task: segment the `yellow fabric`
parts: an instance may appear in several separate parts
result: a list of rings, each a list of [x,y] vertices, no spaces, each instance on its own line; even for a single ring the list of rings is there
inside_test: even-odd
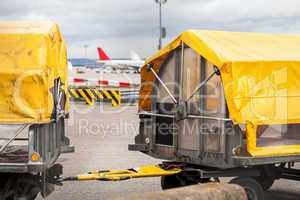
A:
[[[57,25],[49,22],[0,22],[0,112],[0,123],[42,123],[49,122],[53,109],[53,101],[52,92],[55,79],[60,78],[64,88],[67,92],[67,60],[65,43]],[[67,99],[66,112],[69,108],[69,104]]]
[[[257,147],[256,144],[256,130],[257,126],[252,124],[248,122],[246,125],[247,148],[248,153],[249,153],[253,156],[257,157],[264,156],[282,156],[294,154],[300,154],[300,144],[298,145],[285,145],[277,146],[261,147]]]
[[[212,31],[198,30],[190,30],[185,32],[164,48],[152,57],[147,60],[141,72],[141,87],[140,94],[139,109],[147,111],[151,110],[151,98],[153,82],[154,78],[153,74],[146,69],[146,64],[152,63],[154,70],[159,71],[160,64],[164,61],[168,53],[180,46],[183,43],[191,48],[220,69],[224,88],[225,96],[231,118],[235,124],[245,123],[250,123],[254,126],[261,124],[277,124],[300,123],[300,108],[298,105],[300,101],[300,36],[292,35],[270,34],[235,32]],[[248,133],[248,142],[253,156],[267,153],[263,151],[255,155],[252,150],[256,150],[255,132]],[[290,146],[288,150],[281,152],[300,153],[300,148],[295,148],[295,146]],[[273,152],[273,155],[278,155],[281,151]]]

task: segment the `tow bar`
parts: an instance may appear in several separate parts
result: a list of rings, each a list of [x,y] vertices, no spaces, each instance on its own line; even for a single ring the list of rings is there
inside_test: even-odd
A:
[[[134,168],[123,170],[115,170],[93,171],[86,173],[88,174],[83,174],[75,176],[66,177],[61,179],[62,182],[67,181],[89,181],[93,180],[104,181],[119,181],[131,179],[136,178],[150,177],[154,177],[167,176],[181,173],[182,171],[183,165],[181,164],[171,164],[170,163],[166,164],[152,165],[137,167],[139,168]]]

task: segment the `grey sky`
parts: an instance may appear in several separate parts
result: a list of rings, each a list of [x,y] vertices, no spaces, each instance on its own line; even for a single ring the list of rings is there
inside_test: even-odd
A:
[[[113,57],[129,57],[131,51],[137,52],[141,57],[145,57],[149,56],[155,52],[157,46],[158,24],[158,7],[153,0],[26,0],[1,0],[0,5],[0,20],[48,20],[56,22],[60,25],[63,34],[68,44],[69,57],[84,57],[84,44],[89,44],[88,53],[88,57],[92,58],[96,58],[96,47],[101,45]],[[300,33],[300,0],[253,0],[249,1],[243,0],[168,0],[167,4],[163,6],[163,20],[164,24],[167,28],[168,38],[163,41],[166,43],[186,29],[216,29],[221,30],[244,31],[277,32]]]

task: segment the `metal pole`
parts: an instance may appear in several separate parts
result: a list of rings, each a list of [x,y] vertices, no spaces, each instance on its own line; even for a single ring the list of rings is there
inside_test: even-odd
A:
[[[0,152],[1,154],[7,146],[13,141],[14,141],[19,134],[22,133],[22,132],[25,128],[29,126],[30,125],[25,125],[21,127],[17,130],[15,135],[11,138],[10,138],[8,142],[1,147]]]
[[[90,45],[86,44],[83,46],[84,48],[85,53],[84,51],[85,55],[84,55],[86,59],[88,57],[87,52],[87,50],[89,46]]]
[[[163,2],[159,1],[159,42],[158,49],[160,50],[162,46],[162,3]]]
[[[193,92],[191,96],[187,99],[187,103],[190,99],[194,98],[193,97],[198,91],[199,90],[215,75],[220,75],[220,71],[215,67],[214,68],[214,72],[209,75],[203,82],[201,82]]]
[[[166,0],[155,0],[155,2],[159,4],[159,40],[158,49],[160,50],[162,47],[162,36],[163,38],[162,29],[162,5],[166,3],[168,1]]]
[[[171,98],[173,102],[173,103],[177,104],[177,100],[176,99],[165,84],[160,78],[151,66],[149,66],[149,68],[154,75],[160,83]]]

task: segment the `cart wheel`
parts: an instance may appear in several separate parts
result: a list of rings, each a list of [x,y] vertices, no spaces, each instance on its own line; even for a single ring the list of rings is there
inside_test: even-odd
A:
[[[273,177],[252,177],[262,186],[263,190],[265,190],[266,191],[270,189],[275,181],[275,178]]]
[[[162,176],[161,179],[161,186],[163,190],[168,189],[180,187],[191,185],[194,185],[200,183],[207,183],[211,181],[211,178],[200,178],[200,180],[198,176],[193,177],[191,176],[187,177],[186,175],[182,174],[174,174],[176,175]]]
[[[32,176],[23,176],[17,177],[19,176],[13,176],[9,177],[4,187],[1,192],[0,196],[1,200],[14,200],[19,199],[30,200],[34,200],[37,196],[40,191],[39,187],[37,186],[36,181],[32,179]]]
[[[232,180],[231,179],[230,183],[235,184],[242,186],[245,190],[248,198],[248,200],[264,200],[264,191],[260,183],[258,182],[253,178],[236,178]]]
[[[199,181],[199,183],[206,183],[211,182],[211,178],[201,178]]]
[[[176,175],[171,175],[167,176],[162,176],[161,179],[161,186],[163,190],[168,189],[174,188],[181,187],[185,185],[185,181],[181,179]]]

